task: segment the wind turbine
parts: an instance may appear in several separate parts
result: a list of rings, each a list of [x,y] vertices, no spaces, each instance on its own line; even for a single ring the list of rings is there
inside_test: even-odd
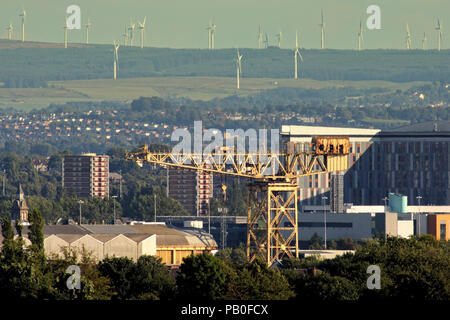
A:
[[[240,89],[240,74],[242,71],[241,67],[241,63],[242,55],[239,54],[239,50],[237,49],[236,48],[237,52],[236,66],[237,84],[237,89]]]
[[[205,29],[208,30],[208,49],[211,49],[211,37],[212,27],[212,23],[210,19],[209,26]]]
[[[89,29],[90,29],[92,24],[91,23],[90,19],[88,17],[88,21],[86,25],[85,24],[86,30],[86,44],[89,44]]]
[[[358,51],[360,51],[362,46],[363,34],[362,22],[360,20],[360,26],[358,34]]]
[[[263,45],[263,35],[261,25],[259,25],[258,40],[258,48],[261,49]]]
[[[24,8],[23,11],[19,16],[20,17],[22,17],[22,42],[26,41],[25,40],[25,24],[26,12]]]
[[[278,39],[278,48],[281,48],[282,32],[280,30],[279,32],[276,36]]]
[[[324,32],[325,26],[323,14],[323,9],[321,12],[321,24],[318,25],[321,27],[321,49],[324,49]]]
[[[411,36],[408,23],[406,25],[407,34],[406,41],[406,49],[410,50],[411,48]]]
[[[437,25],[436,29],[438,32],[438,51],[440,51],[441,45],[442,35],[441,31],[442,33],[442,28],[439,18],[437,21]]]
[[[426,35],[424,32],[424,36],[422,40],[422,50],[425,50],[426,41],[427,41]]]
[[[267,33],[265,35],[265,41],[264,39],[265,47],[266,48],[268,48],[269,44],[269,37]]]
[[[114,46],[114,64],[113,62],[114,72],[113,77],[115,81],[117,79],[117,75],[118,63],[119,58],[118,54],[118,50],[120,46],[120,44],[115,42],[113,42]]]
[[[5,29],[8,31],[8,40],[12,40],[13,38],[13,26],[11,22],[10,22],[9,26]]]
[[[128,32],[128,25],[125,25],[125,30],[123,35],[124,37],[124,45],[127,46],[128,44],[129,33]]]
[[[130,46],[133,46],[134,33],[135,25],[132,21],[130,21],[130,25],[128,29],[129,31],[129,40]]]
[[[68,36],[68,30],[67,21],[66,21],[63,28],[64,30],[64,47],[67,48]]]
[[[144,46],[144,37],[145,31],[146,17],[144,17],[144,21],[142,23],[138,21],[139,29],[141,32],[141,48],[145,47]]]
[[[214,49],[215,47],[215,35],[216,25],[213,23],[211,26],[211,49]]]
[[[298,33],[296,30],[296,45],[294,55],[294,79],[297,80],[298,78],[298,65],[297,56],[299,56],[301,61],[303,62],[303,59],[301,54],[299,50],[298,43]]]

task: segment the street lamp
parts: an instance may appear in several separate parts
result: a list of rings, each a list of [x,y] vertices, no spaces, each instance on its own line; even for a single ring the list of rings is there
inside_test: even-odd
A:
[[[419,208],[418,223],[418,234],[420,237],[421,232],[420,227],[420,209],[421,201],[422,197],[419,195],[415,198],[418,200]]]
[[[387,197],[385,197],[381,200],[385,200],[384,201],[385,210],[387,210],[387,201],[390,199]]]
[[[113,196],[110,198],[113,198],[113,213],[114,217],[113,224],[116,224],[116,207],[115,205],[117,196]]]
[[[329,198],[325,196],[322,196],[323,207],[324,215],[324,246],[326,250],[327,248],[327,241],[326,224],[326,215],[325,200],[326,200]]]
[[[79,205],[79,216],[80,214],[79,221],[79,225],[81,226],[82,213],[81,206],[84,202],[85,201],[80,200],[78,201]]]

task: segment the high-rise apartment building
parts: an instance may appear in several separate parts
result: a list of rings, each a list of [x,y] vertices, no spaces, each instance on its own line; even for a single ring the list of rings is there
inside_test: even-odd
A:
[[[213,174],[208,172],[187,170],[182,169],[170,168],[169,173],[169,197],[173,198],[181,203],[191,215],[198,216],[208,215],[210,200],[213,194]]]
[[[63,159],[62,168],[62,178],[63,188],[69,193],[75,194],[78,198],[97,197],[109,197],[109,156],[103,155],[98,155],[90,153],[86,154],[65,156]]]

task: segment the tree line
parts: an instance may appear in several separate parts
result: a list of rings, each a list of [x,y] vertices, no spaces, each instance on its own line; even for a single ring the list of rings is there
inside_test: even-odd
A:
[[[302,53],[304,60],[301,65],[300,77],[318,80],[384,80],[398,82],[421,81],[436,81],[449,79],[449,60],[450,50],[435,51],[431,50],[365,50],[360,52],[352,50],[326,50],[304,49]],[[100,45],[92,45],[86,48],[21,48],[0,50],[0,59],[3,63],[0,67],[0,81],[13,85],[22,85],[26,82],[31,85],[40,85],[40,81],[93,79],[98,78],[112,78],[112,46]],[[146,48],[122,47],[120,51],[120,70],[119,74],[121,78],[144,77],[194,76],[235,77],[234,61],[236,54],[235,49],[204,50],[188,49]],[[240,52],[244,57],[242,68],[242,76],[252,78],[292,78],[294,63],[291,49],[270,48],[262,50],[241,48]],[[9,79],[18,79],[17,74],[27,81],[14,81]]]

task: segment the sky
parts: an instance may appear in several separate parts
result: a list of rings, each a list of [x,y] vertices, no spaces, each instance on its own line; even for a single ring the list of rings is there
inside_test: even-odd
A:
[[[437,33],[435,29],[438,17],[442,25],[442,49],[450,48],[450,0],[263,0],[0,0],[0,38],[8,38],[6,29],[11,21],[14,28],[14,38],[19,39],[21,32],[20,12],[25,8],[27,15],[25,27],[26,41],[63,42],[66,10],[69,5],[78,5],[81,10],[81,23],[86,25],[88,16],[93,24],[88,35],[90,43],[110,44],[114,41],[124,42],[123,32],[130,20],[141,21],[147,17],[145,46],[179,48],[208,48],[208,33],[206,29],[211,19],[216,23],[215,48],[257,48],[258,28],[261,24],[263,32],[268,34],[270,45],[276,45],[276,34],[282,31],[281,48],[293,48],[295,44],[295,33],[298,29],[300,48],[320,48],[320,28],[321,10],[323,10],[325,23],[325,47],[333,49],[356,49],[360,20],[363,26],[363,48],[368,49],[388,48],[401,49],[406,47],[406,24],[408,23],[411,33],[412,48],[421,48],[424,32],[427,39],[426,48],[437,48]],[[370,15],[366,13],[368,5],[379,5],[381,13],[381,30],[369,30],[365,24]],[[69,42],[81,43],[85,41],[85,29],[69,31]],[[135,44],[139,43],[139,35],[136,33]]]

